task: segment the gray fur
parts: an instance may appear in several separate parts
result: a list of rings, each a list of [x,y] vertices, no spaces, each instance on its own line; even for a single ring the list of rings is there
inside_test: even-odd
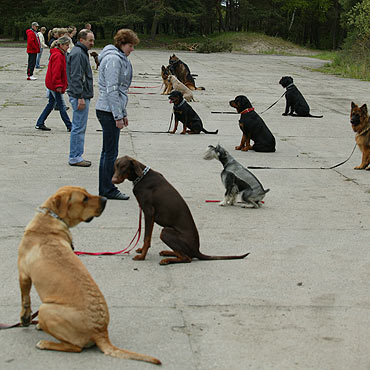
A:
[[[237,195],[240,194],[243,201],[248,204],[252,204],[255,209],[261,206],[260,202],[264,199],[265,195],[270,189],[265,190],[257,178],[247,169],[238,162],[223,148],[219,145],[216,147],[209,145],[207,150],[204,155],[205,160],[218,159],[223,164],[224,168],[221,174],[221,178],[226,190],[224,200],[218,204],[222,206],[229,205],[234,205]]]

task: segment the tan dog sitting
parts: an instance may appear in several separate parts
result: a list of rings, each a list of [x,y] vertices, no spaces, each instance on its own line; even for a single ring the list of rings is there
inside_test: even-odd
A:
[[[191,101],[195,101],[193,97],[193,95],[192,91],[188,88],[173,75],[169,75],[168,79],[172,85],[172,89],[178,91],[180,91],[183,95],[184,99],[189,102]]]
[[[33,283],[42,301],[39,311],[39,328],[58,339],[60,343],[42,340],[37,343],[37,348],[68,352],[81,352],[84,347],[96,344],[104,354],[115,357],[145,361],[160,365],[159,359],[117,348],[111,344],[108,333],[109,313],[107,305],[103,295],[86,268],[73,251],[71,234],[69,228],[75,226],[81,222],[89,222],[95,217],[99,217],[105,208],[106,198],[89,194],[84,188],[67,186],[61,188],[43,203],[38,212],[27,226],[20,244],[18,260],[19,278],[22,299],[21,322],[23,326],[29,326],[31,318],[31,310],[30,291]]]

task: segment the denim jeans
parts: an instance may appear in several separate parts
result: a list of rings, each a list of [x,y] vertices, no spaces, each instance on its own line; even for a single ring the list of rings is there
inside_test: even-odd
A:
[[[114,173],[114,163],[118,155],[118,149],[120,133],[120,129],[116,127],[116,123],[111,112],[107,112],[99,110],[96,110],[97,117],[102,127],[103,135],[103,141],[99,167],[99,195],[108,197],[117,194],[119,191],[117,187],[112,183],[112,177]]]
[[[41,114],[37,121],[36,126],[40,126],[45,124],[45,121],[51,112],[54,109],[55,103],[59,108],[60,115],[67,128],[67,129],[71,128],[72,124],[66,111],[66,107],[63,100],[62,95],[63,94],[53,91],[49,90],[49,98],[48,103]]]
[[[90,99],[85,99],[86,107],[82,110],[78,110],[78,99],[70,96],[69,99],[73,110],[72,127],[70,141],[70,146],[69,163],[74,164],[83,161],[82,154],[83,156],[84,149],[85,133],[87,125],[89,107],[90,103]]]
[[[37,54],[36,63],[36,68],[40,68],[40,64],[41,58],[43,52],[43,48],[40,48],[40,53]]]

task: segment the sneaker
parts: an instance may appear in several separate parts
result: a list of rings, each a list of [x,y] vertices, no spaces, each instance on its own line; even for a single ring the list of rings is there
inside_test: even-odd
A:
[[[39,126],[37,125],[36,124],[35,129],[45,131],[51,131],[51,128],[46,127],[44,124],[43,125],[39,125]]]
[[[129,195],[123,194],[125,193],[117,192],[119,193],[115,193],[115,194],[110,196],[106,196],[107,199],[118,200],[128,200],[130,198]]]
[[[85,167],[90,167],[91,165],[91,161],[83,160],[82,161],[75,163],[69,163],[70,166]]]
[[[31,78],[29,77],[27,77],[27,80],[31,80]]]
[[[37,80],[37,78],[33,76],[31,76],[26,79],[30,80]]]

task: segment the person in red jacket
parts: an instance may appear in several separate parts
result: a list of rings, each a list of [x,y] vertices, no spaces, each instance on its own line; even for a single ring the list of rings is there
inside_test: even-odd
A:
[[[66,53],[69,47],[70,39],[66,36],[58,38],[56,48],[51,49],[49,62],[45,80],[45,85],[50,91],[48,104],[47,104],[37,121],[35,129],[46,131],[52,130],[45,125],[45,121],[53,109],[55,102],[58,107],[61,117],[67,128],[70,133],[72,124],[66,111],[65,106],[62,101],[62,96],[67,88],[68,84],[67,80],[66,65]]]
[[[38,22],[33,22],[31,26],[31,28],[26,31],[27,37],[27,47],[28,59],[27,76],[27,80],[36,80],[37,78],[33,76],[34,69],[36,64],[37,54],[40,53],[40,41],[37,34],[37,30],[39,26]]]

